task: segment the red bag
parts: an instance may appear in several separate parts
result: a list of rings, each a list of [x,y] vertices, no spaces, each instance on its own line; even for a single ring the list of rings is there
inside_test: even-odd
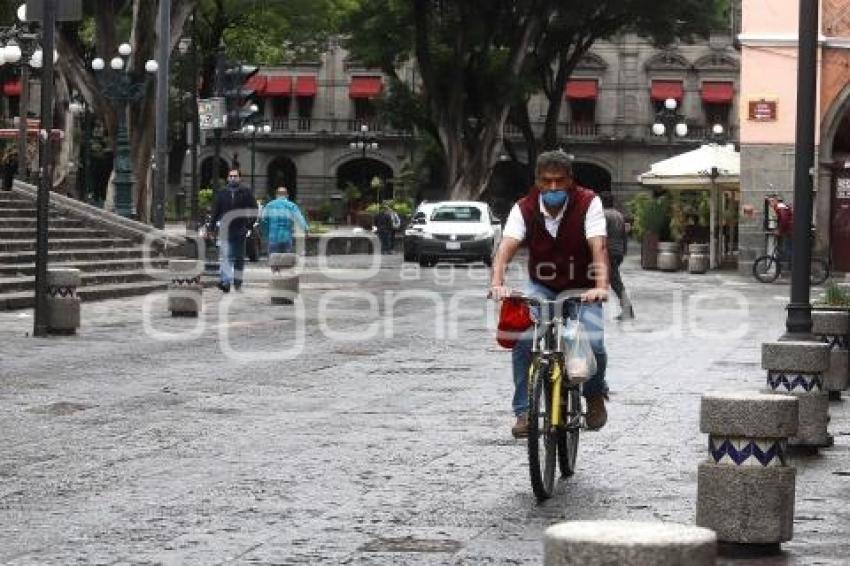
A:
[[[517,299],[507,298],[502,301],[500,311],[497,333],[497,341],[500,346],[509,349],[513,348],[522,333],[532,326],[533,323],[527,302]]]

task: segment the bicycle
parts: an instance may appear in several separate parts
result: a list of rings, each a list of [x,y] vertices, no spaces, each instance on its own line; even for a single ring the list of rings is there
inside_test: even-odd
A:
[[[763,283],[770,283],[779,278],[784,267],[790,270],[791,264],[790,258],[786,259],[777,246],[771,253],[758,257],[753,264],[752,271],[754,277],[759,281]],[[810,279],[811,285],[820,285],[829,278],[831,270],[829,262],[819,257],[811,257]]]
[[[529,401],[527,443],[530,477],[533,492],[540,503],[552,496],[555,488],[555,469],[556,461],[563,477],[570,477],[575,473],[580,430],[585,427],[584,414],[582,407],[581,382],[571,380],[566,370],[564,344],[562,333],[564,307],[571,304],[580,308],[582,300],[578,297],[569,297],[550,300],[514,293],[511,297],[539,307],[540,315],[534,322],[532,344],[532,362],[529,369],[528,383]]]

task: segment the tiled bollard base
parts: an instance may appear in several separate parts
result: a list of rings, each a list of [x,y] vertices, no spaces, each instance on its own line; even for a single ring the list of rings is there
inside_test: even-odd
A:
[[[79,269],[69,268],[49,268],[47,272],[47,311],[48,333],[64,335],[75,334],[80,325],[81,319],[81,302],[76,292],[81,283],[81,275]]]
[[[850,331],[850,314],[846,311],[835,311],[816,309],[812,311],[813,333],[831,347],[829,368],[825,372],[823,378],[823,385],[832,400],[840,400],[841,391],[848,387],[848,355],[848,342]]]
[[[786,460],[786,439],[796,431],[798,423],[798,400],[793,396],[761,393],[754,390],[730,393],[708,393],[701,399],[700,430],[708,435],[708,460],[698,466],[697,511],[696,524],[716,531],[719,542],[741,545],[777,545],[792,538],[794,510],[795,470]]]
[[[201,273],[204,265],[196,260],[170,260],[169,265],[170,280],[168,288],[168,307],[173,317],[197,317],[202,307],[202,297],[203,287],[201,281]]]
[[[713,566],[716,562],[716,535],[708,529],[671,523],[601,520],[597,521],[575,521],[559,523],[548,528],[544,536],[544,565],[549,566],[600,566],[607,565],[630,566]]]
[[[792,395],[799,400],[799,422],[796,433],[789,438],[788,445],[805,448],[817,448],[831,445],[831,438],[827,432],[828,414],[828,395],[823,389],[823,374],[829,368],[830,354],[830,346],[821,342],[795,341],[768,342],[762,345],[762,367],[767,370],[767,391],[772,393]]]

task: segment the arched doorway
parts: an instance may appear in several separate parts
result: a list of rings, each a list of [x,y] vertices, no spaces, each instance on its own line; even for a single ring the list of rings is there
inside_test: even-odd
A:
[[[830,217],[829,245],[835,270],[845,272],[850,271],[850,170],[846,165],[850,158],[850,109],[842,118],[833,138],[832,153],[833,172],[831,176],[831,183],[829,187],[831,196],[829,205]]]
[[[510,160],[498,161],[495,166],[483,198],[490,203],[495,215],[502,219],[506,218],[513,204],[527,193],[533,182],[532,173],[528,165],[521,162]]]
[[[344,193],[349,184],[357,187],[361,195],[360,200],[365,203],[386,200],[393,198],[393,185],[390,180],[394,177],[392,168],[380,161],[368,158],[358,158],[341,164],[337,170],[337,188]],[[375,178],[380,179],[380,188],[376,190],[372,185]]]
[[[259,198],[264,198],[268,200],[275,198],[275,192],[278,187],[285,186],[288,190],[290,200],[296,201],[298,192],[297,183],[297,170],[295,164],[290,158],[283,156],[276,156],[270,163],[268,167],[267,182],[265,188],[261,188],[262,186],[261,182],[257,183],[257,189],[265,194],[256,196]]]
[[[214,175],[213,166],[215,158],[211,156],[204,159],[201,164],[200,171],[200,177],[201,188],[212,187]],[[220,186],[224,186],[228,170],[230,166],[227,160],[219,158],[220,167],[219,170],[219,176],[221,181]]]
[[[574,175],[577,183],[594,191],[598,194],[610,193],[611,189],[612,179],[611,175],[607,169],[593,163],[579,161],[573,164]]]

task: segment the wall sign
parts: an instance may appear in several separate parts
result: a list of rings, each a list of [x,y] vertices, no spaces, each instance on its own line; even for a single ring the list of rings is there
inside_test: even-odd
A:
[[[750,100],[748,103],[748,119],[752,121],[758,121],[762,122],[769,121],[777,121],[777,108],[778,102],[775,100],[759,99],[757,100]]]

